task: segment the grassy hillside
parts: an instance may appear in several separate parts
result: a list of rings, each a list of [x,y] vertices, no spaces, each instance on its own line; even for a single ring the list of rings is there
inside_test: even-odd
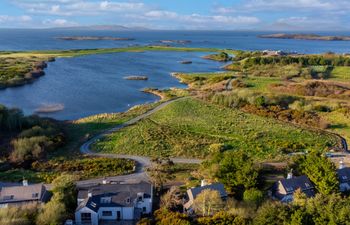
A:
[[[193,99],[182,99],[175,102],[144,120],[135,125],[123,129],[111,135],[107,138],[95,144],[94,149],[102,152],[131,154],[155,156],[176,156],[204,158],[211,153],[214,144],[224,144],[226,149],[242,149],[256,157],[261,158],[269,158],[274,157],[286,152],[297,151],[301,151],[308,149],[324,150],[335,143],[335,140],[331,137],[296,128],[277,121],[272,119],[259,117],[254,115],[244,113],[240,111],[221,107]]]

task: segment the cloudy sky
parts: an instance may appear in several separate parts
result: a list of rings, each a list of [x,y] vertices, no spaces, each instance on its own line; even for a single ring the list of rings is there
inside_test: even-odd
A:
[[[11,28],[34,28],[57,27],[88,25],[122,25],[132,27],[144,27],[154,29],[178,29],[233,30],[241,29],[268,30],[350,30],[350,0],[0,0],[0,27]]]

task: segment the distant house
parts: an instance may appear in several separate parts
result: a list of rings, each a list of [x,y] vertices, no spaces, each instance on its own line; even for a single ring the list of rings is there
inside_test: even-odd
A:
[[[305,193],[307,197],[311,197],[315,196],[315,190],[314,186],[307,176],[303,175],[303,176],[294,177],[292,173],[289,173],[286,179],[279,180],[279,181],[275,183],[272,189],[272,197],[286,203],[293,201],[293,196],[295,191],[299,189],[304,193]]]
[[[207,190],[207,189],[211,190],[218,191],[222,199],[226,199],[227,198],[227,194],[223,184],[222,183],[206,184],[203,180],[200,187],[198,187],[192,188],[187,190],[187,200],[185,204],[184,205],[184,210],[187,212],[193,212],[192,207],[195,199],[203,190]]]
[[[341,192],[343,192],[350,191],[350,168],[345,166],[342,160],[340,163],[339,170],[338,168],[337,172],[339,183],[339,187]]]
[[[153,189],[151,184],[144,182],[133,184],[113,184],[103,182],[105,183],[79,189],[78,196],[78,206],[75,213],[75,221],[77,225],[84,224],[98,225],[102,221],[115,222],[121,220],[138,220],[142,214],[148,214],[152,213],[152,207]]]
[[[25,179],[23,182],[23,186],[17,186],[5,187],[1,188],[0,195],[0,208],[5,208],[9,206],[21,206],[26,204],[35,203],[45,203],[49,200],[50,196],[49,192],[48,192],[43,184],[37,184],[29,185],[27,181]]]

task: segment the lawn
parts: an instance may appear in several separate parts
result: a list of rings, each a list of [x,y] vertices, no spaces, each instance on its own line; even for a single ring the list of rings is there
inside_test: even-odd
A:
[[[191,99],[182,99],[171,104],[144,120],[135,125],[130,126],[119,131],[98,142],[93,146],[94,150],[102,152],[111,153],[133,154],[151,156],[163,156],[204,158],[211,154],[210,145],[215,144],[225,144],[227,149],[242,149],[251,154],[252,156],[263,159],[275,157],[290,151],[302,151],[307,149],[324,150],[336,143],[334,137],[297,128],[293,126],[271,119],[244,113],[240,111],[227,108],[221,107],[198,100],[190,98]]]
[[[334,79],[344,81],[350,81],[350,67],[342,66],[338,66],[334,68],[331,73],[331,79]]]
[[[270,86],[271,84],[275,84],[280,83],[282,82],[281,78],[271,77],[257,77],[250,76],[242,78],[242,80],[248,87],[248,88],[256,91],[265,92],[269,92],[271,91]]]

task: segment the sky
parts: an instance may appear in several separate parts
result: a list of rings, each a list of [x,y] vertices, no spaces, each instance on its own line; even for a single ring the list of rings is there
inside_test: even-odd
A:
[[[0,28],[41,28],[98,25],[121,25],[129,27],[142,27],[150,29],[175,30],[187,29],[192,30],[297,30],[304,31],[315,30],[319,31],[326,30],[350,30],[350,0],[0,0]]]

